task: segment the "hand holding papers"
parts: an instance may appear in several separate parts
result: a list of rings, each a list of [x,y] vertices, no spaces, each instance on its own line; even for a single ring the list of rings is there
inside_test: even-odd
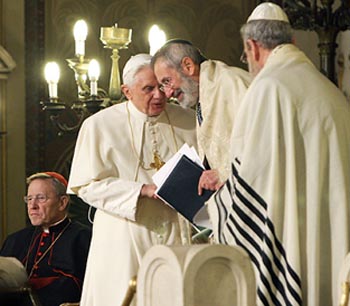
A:
[[[153,180],[157,187],[156,194],[166,203],[175,209],[192,223],[208,227],[208,217],[206,213],[205,203],[214,191],[204,190],[201,196],[198,195],[198,184],[200,176],[205,169],[201,164],[200,158],[194,148],[191,148],[185,143],[180,150],[153,176]]]

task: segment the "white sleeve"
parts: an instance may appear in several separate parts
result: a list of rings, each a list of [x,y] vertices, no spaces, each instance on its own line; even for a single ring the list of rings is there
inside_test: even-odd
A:
[[[118,178],[111,177],[98,181],[94,181],[86,185],[79,188],[77,192],[78,196],[82,198],[85,202],[98,209],[100,209],[130,220],[135,221],[135,217],[137,208],[137,204],[142,186],[142,183],[129,181]]]
[[[127,219],[135,220],[135,215],[140,192],[142,187],[142,183],[133,181],[131,177],[125,178],[120,178],[121,175],[118,167],[122,162],[118,160],[118,154],[125,153],[117,150],[118,146],[113,147],[110,142],[111,136],[110,128],[107,125],[105,129],[101,129],[101,122],[104,117],[93,118],[93,116],[84,121],[79,133],[73,158],[68,187],[68,193],[75,193],[87,203],[94,207]]]

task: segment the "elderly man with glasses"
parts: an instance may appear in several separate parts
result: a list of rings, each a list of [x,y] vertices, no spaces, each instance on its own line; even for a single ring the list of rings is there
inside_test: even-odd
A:
[[[264,2],[256,7],[241,30],[249,70],[254,78],[244,98],[234,129],[231,141],[232,174],[227,182],[210,200],[208,204],[214,226],[214,232],[218,242],[241,246],[247,251],[255,268],[257,284],[257,305],[338,305],[338,279],[342,261],[350,250],[350,110],[349,105],[339,89],[316,68],[301,50],[294,45],[291,25],[287,16],[280,6],[269,2]]]
[[[152,58],[152,63],[156,77],[167,97],[176,100],[183,107],[191,107],[196,106],[197,112],[197,134],[199,154],[208,170],[203,173],[199,183],[199,194],[203,188],[215,190],[221,184],[210,184],[219,178],[219,182],[224,181],[230,173],[230,140],[234,122],[242,99],[250,82],[249,72],[236,67],[231,67],[220,61],[206,59],[197,47],[188,41],[180,39],[174,39],[167,42]]]
[[[42,172],[34,174],[27,179],[28,189],[24,200],[27,205],[28,216],[32,225],[8,236],[0,252],[1,256],[17,258],[24,266],[27,272],[30,286],[36,291],[43,306],[57,306],[65,302],[79,302],[81,293],[91,235],[91,229],[68,218],[69,197],[66,193],[67,181],[61,174],[54,172]]]

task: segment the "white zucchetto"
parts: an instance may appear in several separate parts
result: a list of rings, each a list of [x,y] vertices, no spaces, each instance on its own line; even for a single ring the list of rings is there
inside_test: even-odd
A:
[[[256,7],[248,18],[247,22],[249,22],[255,20],[270,20],[283,21],[289,23],[289,20],[286,14],[280,6],[276,4],[269,2],[265,2],[260,4]]]
[[[143,67],[143,66],[150,65],[151,59],[151,54],[141,53],[131,57],[126,63],[123,70],[123,82],[124,84],[128,84],[130,85],[132,83],[136,73],[139,69]]]

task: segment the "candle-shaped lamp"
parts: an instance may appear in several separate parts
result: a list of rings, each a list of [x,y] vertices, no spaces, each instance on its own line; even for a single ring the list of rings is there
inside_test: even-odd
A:
[[[159,25],[154,25],[150,28],[148,38],[150,46],[150,55],[152,55],[153,56],[158,49],[162,46],[163,46],[166,41],[166,37],[165,32],[161,30],[158,26]]]
[[[60,72],[59,67],[56,62],[48,62],[45,67],[45,78],[48,84],[49,92],[49,96],[51,101],[57,101],[58,99],[57,90],[57,86],[60,75]]]
[[[100,75],[100,69],[99,64],[96,59],[92,59],[89,64],[88,73],[88,74],[90,81],[90,95],[93,96],[97,96],[97,82]]]
[[[73,31],[75,42],[75,53],[77,57],[82,57],[85,55],[85,42],[87,35],[87,33],[88,31],[86,22],[83,20],[79,20],[75,23]]]

